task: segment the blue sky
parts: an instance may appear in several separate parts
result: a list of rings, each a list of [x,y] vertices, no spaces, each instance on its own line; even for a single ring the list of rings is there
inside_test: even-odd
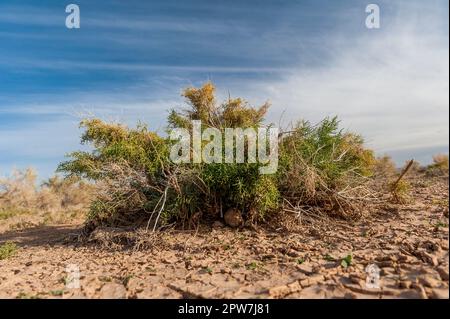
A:
[[[3,0],[0,4],[0,176],[9,173],[13,167],[35,166],[43,178],[51,175],[66,153],[80,148],[78,122],[83,116],[98,116],[108,120],[125,122],[131,125],[138,120],[146,121],[154,129],[163,130],[168,108],[183,106],[182,88],[212,80],[217,84],[219,96],[242,96],[256,104],[269,100],[272,104],[267,120],[284,125],[298,117],[317,122],[325,116],[339,115],[344,127],[361,133],[378,154],[391,153],[399,163],[413,156],[423,162],[429,161],[433,153],[448,152],[449,122],[448,1],[378,1],[381,11],[381,29],[367,29],[365,8],[370,1],[131,1],[72,1],[80,6],[82,27],[78,30],[65,28],[67,1]]]

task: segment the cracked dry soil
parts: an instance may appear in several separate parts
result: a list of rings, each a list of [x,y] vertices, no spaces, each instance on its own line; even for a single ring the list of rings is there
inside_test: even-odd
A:
[[[369,217],[352,223],[336,222],[312,228],[306,225],[297,232],[288,232],[282,229],[239,230],[218,226],[191,231],[169,231],[160,234],[156,243],[145,248],[134,249],[125,245],[105,246],[95,240],[80,242],[66,239],[78,233],[82,224],[43,225],[19,230],[7,230],[0,228],[0,244],[11,240],[19,247],[14,255],[0,261],[0,298],[7,298],[449,298],[448,178],[414,183],[414,203],[399,206],[390,204],[371,213]],[[366,267],[373,264],[379,266],[379,288],[368,288]],[[68,281],[67,265],[76,265],[79,269],[79,288],[72,288]],[[349,264],[341,262],[349,255],[353,256]],[[101,229],[94,236],[100,236]]]

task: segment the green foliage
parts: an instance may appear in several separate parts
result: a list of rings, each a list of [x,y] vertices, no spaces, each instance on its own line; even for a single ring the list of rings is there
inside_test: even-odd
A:
[[[206,195],[208,204],[207,210],[224,210],[231,207],[237,208],[245,212],[257,210],[260,217],[264,217],[269,212],[277,207],[278,193],[274,180],[259,174],[260,163],[212,163],[210,164],[201,164],[195,167],[198,172],[199,177],[204,183],[207,189]],[[269,107],[267,103],[258,108],[254,108],[241,98],[229,99],[218,106],[215,97],[215,86],[209,82],[200,88],[188,88],[183,93],[189,108],[181,112],[172,111],[168,119],[170,127],[178,127],[190,129],[191,120],[201,120],[203,128],[212,127],[219,129],[223,133],[225,128],[244,128],[252,127],[256,128],[260,126]],[[262,187],[266,187],[264,192],[261,192]]]
[[[240,209],[242,211],[247,212],[256,210],[259,217],[264,218],[266,214],[277,208],[278,204],[279,193],[275,181],[273,177],[259,174],[259,164],[243,163],[239,164],[210,164],[202,166],[201,177],[210,191],[211,197],[220,205],[222,205],[222,210],[232,207]]]
[[[410,199],[410,192],[411,188],[410,183],[404,180],[401,180],[396,183],[390,185],[391,190],[391,194],[393,202],[402,204],[407,203]]]
[[[50,291],[50,293],[51,295],[56,297],[57,296],[63,296],[64,292],[63,290],[54,290]]]
[[[363,140],[357,135],[341,131],[337,118],[327,119],[315,126],[305,121],[299,123],[290,134],[282,135],[279,148],[279,169],[276,174],[264,175],[259,174],[260,163],[227,163],[173,164],[169,159],[170,149],[174,142],[148,130],[145,125],[140,124],[134,129],[120,124],[106,123],[98,119],[90,119],[80,122],[84,132],[81,141],[94,147],[91,152],[74,152],[69,155],[70,159],[60,164],[59,171],[71,176],[88,178],[97,182],[98,195],[91,205],[89,220],[97,223],[116,224],[144,223],[149,227],[177,221],[189,226],[198,218],[217,217],[229,208],[236,208],[243,212],[246,219],[253,221],[266,219],[270,213],[279,211],[281,199],[295,197],[297,202],[304,204],[324,205],[317,195],[336,191],[360,183],[360,179],[371,175],[374,162],[373,153],[363,147]],[[269,105],[266,103],[259,107],[254,107],[241,98],[229,99],[220,104],[216,101],[214,84],[207,83],[199,88],[188,88],[183,92],[188,108],[181,110],[171,110],[168,117],[168,128],[180,128],[191,129],[191,120],[202,120],[202,130],[213,127],[223,132],[225,128],[256,128],[261,127]]]
[[[353,258],[352,254],[350,254],[345,257],[341,259],[341,265],[343,268],[347,268],[348,267],[352,264]]]
[[[316,201],[320,192],[337,190],[360,183],[362,178],[371,176],[375,162],[373,152],[363,147],[363,141],[360,136],[350,133],[346,133],[339,129],[339,121],[336,117],[325,119],[315,126],[306,121],[298,123],[293,130],[281,140],[280,149],[280,157],[278,173],[279,187],[284,196],[299,198],[305,203]]]
[[[87,220],[109,224],[128,224],[140,216],[137,215],[151,211],[151,205],[156,203],[158,194],[151,187],[158,188],[164,183],[165,173],[171,164],[168,157],[170,145],[167,140],[148,130],[146,126],[140,123],[133,129],[120,124],[102,122],[98,119],[88,119],[81,122],[80,126],[85,129],[82,139],[82,143],[89,144],[94,148],[92,152],[74,152],[68,155],[71,159],[60,164],[57,171],[66,173],[68,177],[78,176],[96,181],[98,188],[96,197],[91,204]]]
[[[252,270],[257,270],[259,266],[257,262],[254,261],[248,264],[247,265],[247,269]]]
[[[62,163],[58,166],[58,171],[63,172],[67,172],[71,175],[85,177],[96,180],[105,177],[103,168],[110,163],[121,161],[126,161],[133,169],[144,169],[149,177],[156,177],[160,174],[168,160],[169,149],[166,140],[160,137],[155,133],[148,131],[147,127],[141,123],[134,129],[127,128],[125,125],[106,123],[98,119],[87,119],[80,122],[80,127],[86,129],[81,139],[83,144],[89,144],[94,147],[94,151],[90,152],[74,152],[68,155],[73,159]]]
[[[260,108],[255,108],[250,105],[244,100],[240,98],[233,99],[231,98],[219,105],[217,105],[215,97],[215,87],[210,81],[199,88],[187,88],[183,93],[189,108],[181,111],[171,110],[168,120],[170,128],[190,128],[191,120],[201,120],[203,125],[207,127],[224,128],[233,128],[238,127],[243,128],[260,126],[269,107],[268,103],[263,104]]]
[[[0,260],[2,260],[10,257],[14,255],[16,252],[18,248],[16,244],[12,242],[7,242],[2,245],[0,245]]]
[[[166,223],[175,220],[187,221],[198,212],[202,214],[215,214],[233,206],[246,212],[257,211],[257,216],[262,218],[278,206],[278,191],[274,179],[259,174],[260,164],[224,164],[220,163],[206,164],[183,164],[175,167],[169,160],[169,151],[173,142],[147,130],[146,126],[139,124],[135,130],[119,124],[105,123],[98,119],[91,119],[80,122],[85,131],[81,141],[94,147],[92,152],[74,152],[68,155],[71,159],[61,164],[58,170],[72,176],[89,178],[102,183],[104,190],[91,205],[89,220],[97,220],[103,223],[120,224],[156,213],[160,217],[159,222]],[[254,108],[242,99],[231,99],[217,106],[214,94],[216,89],[210,82],[199,88],[187,88],[184,93],[189,109],[179,112],[172,110],[168,116],[169,127],[190,128],[191,120],[202,120],[202,129],[214,127],[222,130],[226,127],[255,127],[259,126],[268,107],[267,103],[259,108]]]

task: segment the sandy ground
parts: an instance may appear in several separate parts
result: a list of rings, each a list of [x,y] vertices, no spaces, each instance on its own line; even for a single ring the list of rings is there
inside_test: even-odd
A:
[[[82,242],[75,240],[81,228],[81,224],[44,224],[19,230],[0,227],[0,244],[10,240],[20,247],[14,255],[0,261],[0,298],[449,298],[448,178],[414,183],[414,203],[402,206],[389,204],[375,212],[368,218],[352,223],[337,222],[312,228],[306,225],[299,232],[291,233],[284,230],[237,230],[221,226],[195,231],[170,231],[154,237],[111,229],[98,230],[91,235],[90,240]]]

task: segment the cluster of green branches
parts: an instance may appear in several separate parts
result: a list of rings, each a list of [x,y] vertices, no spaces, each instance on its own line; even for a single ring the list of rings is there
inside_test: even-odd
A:
[[[372,174],[375,162],[374,155],[372,151],[364,147],[362,138],[356,134],[345,132],[339,128],[339,121],[336,117],[325,119],[315,126],[306,121],[301,121],[281,139],[280,152],[280,162],[277,174],[278,186],[284,197],[298,206],[310,205],[324,207],[328,207],[336,213],[343,215],[349,215],[345,206],[349,206],[344,196],[337,196],[344,190],[353,190],[357,187],[363,185]]]
[[[150,131],[143,123],[132,129],[120,124],[106,123],[98,119],[82,120],[81,127],[85,130],[81,142],[92,145],[93,151],[71,153],[68,160],[60,164],[59,171],[71,176],[77,176],[94,180],[98,186],[97,198],[92,202],[89,220],[93,223],[123,224],[140,223],[153,228],[176,221],[188,226],[195,219],[217,219],[226,209],[235,208],[242,212],[246,220],[253,222],[265,219],[273,213],[281,213],[284,199],[299,205],[314,205],[319,207],[330,204],[336,210],[344,209],[342,203],[335,202],[344,199],[340,194],[360,185],[371,175],[374,164],[373,152],[365,148],[361,136],[342,131],[336,118],[327,119],[316,125],[304,121],[298,123],[290,132],[282,132],[279,136],[279,164],[277,173],[266,175],[259,174],[260,163],[191,163],[175,164],[168,158],[174,141]],[[226,128],[262,128],[269,103],[255,108],[240,98],[230,98],[220,104],[216,101],[214,84],[208,83],[199,88],[188,88],[183,92],[188,108],[181,110],[171,110],[168,119],[168,128],[191,128],[192,120],[201,120],[203,130],[210,127],[222,130]]]

